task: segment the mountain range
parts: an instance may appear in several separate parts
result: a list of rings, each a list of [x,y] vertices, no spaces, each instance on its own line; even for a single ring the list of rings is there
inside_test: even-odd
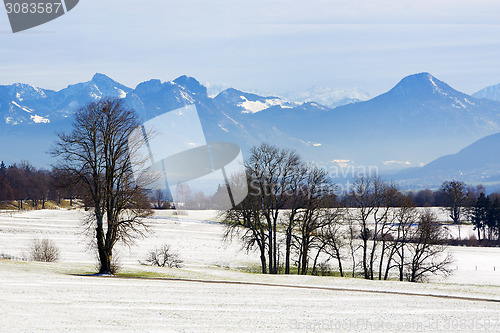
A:
[[[500,132],[500,101],[493,100],[500,88],[490,87],[471,96],[458,91],[428,73],[419,73],[404,78],[386,93],[365,101],[345,100],[348,104],[335,107],[323,105],[316,101],[300,102],[287,100],[274,96],[262,96],[229,88],[214,97],[208,95],[207,88],[191,77],[182,76],[172,81],[148,80],[131,89],[102,74],[96,74],[90,81],[71,85],[59,91],[44,89],[21,83],[0,87],[0,159],[10,163],[27,160],[37,165],[47,166],[53,162],[46,152],[55,139],[57,131],[66,131],[71,127],[72,115],[75,109],[103,97],[123,98],[127,106],[135,109],[144,121],[185,105],[196,104],[207,141],[230,141],[239,144],[245,154],[250,147],[264,141],[278,146],[294,148],[307,159],[335,171],[342,169],[354,173],[369,167],[377,167],[382,173],[410,168],[409,172],[429,163],[423,170],[431,170],[433,161],[443,156],[455,153],[483,137]],[[437,178],[421,176],[429,181],[435,182]],[[408,179],[418,179],[408,172]]]
[[[392,178],[399,180],[402,185],[408,188],[416,188],[424,186],[437,188],[445,180],[453,179],[466,182],[471,185],[481,184],[489,187],[500,188],[500,133],[487,136],[475,142],[456,153],[444,156],[437,159],[420,168],[410,168],[399,172]]]
[[[307,102],[314,102],[333,108],[349,104],[365,101],[370,99],[369,94],[365,91],[359,88],[349,89],[333,89],[326,87],[313,87],[304,91],[298,91],[287,92],[280,95],[286,100],[302,103]]]

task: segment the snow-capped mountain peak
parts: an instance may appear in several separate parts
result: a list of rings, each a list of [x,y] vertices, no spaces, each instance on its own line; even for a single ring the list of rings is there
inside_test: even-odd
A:
[[[283,109],[290,109],[300,105],[299,103],[289,102],[277,97],[272,96],[264,97],[251,93],[247,93],[231,88],[230,88],[225,90],[215,97],[214,101],[219,104],[223,105],[227,108],[230,108],[234,111],[244,114],[252,114],[274,107],[279,107]]]
[[[313,87],[307,90],[298,92],[288,92],[281,94],[283,98],[292,101],[299,103],[315,102],[332,108],[344,105],[368,100],[370,97],[368,93],[360,88],[346,89],[334,89],[327,87]]]
[[[386,93],[376,98],[397,100],[398,99],[402,101],[402,102],[411,100],[416,101],[420,100],[428,103],[441,104],[451,104],[453,108],[460,109],[466,109],[476,105],[476,99],[470,96],[456,90],[447,84],[428,73],[425,72],[408,76],[402,79],[396,86]]]
[[[28,100],[34,100],[46,98],[49,91],[43,90],[45,89],[38,88],[32,85],[21,83],[17,83],[10,86],[8,90],[11,97],[19,101]]]

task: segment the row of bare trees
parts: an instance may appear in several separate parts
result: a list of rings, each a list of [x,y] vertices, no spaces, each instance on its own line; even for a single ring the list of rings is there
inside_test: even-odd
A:
[[[350,208],[339,206],[335,193],[335,186],[324,169],[305,164],[295,152],[265,144],[252,148],[246,167],[250,194],[241,204],[225,213],[226,238],[239,237],[247,251],[255,250],[259,253],[262,273],[277,274],[281,272],[289,274],[296,270],[297,274],[317,273],[319,267],[332,260],[336,262],[340,275],[344,276],[346,267],[350,266],[352,276],[360,275],[367,279],[387,279],[395,275],[401,280],[420,281],[430,273],[449,273],[448,266],[452,259],[445,253],[442,230],[436,219],[430,212],[417,209],[409,198],[398,190],[394,184],[385,182],[377,177],[363,177],[358,179],[349,194],[352,199]]]
[[[452,261],[450,256],[445,253],[445,236],[442,229],[435,216],[428,210],[418,210],[414,205],[409,197],[402,194],[394,184],[385,182],[377,177],[365,177],[357,180],[351,194],[355,199],[355,208],[349,210],[346,220],[351,229],[347,237],[351,238],[357,234],[361,240],[359,247],[361,254],[359,264],[354,261],[356,257],[355,253],[351,253],[353,270],[359,265],[365,279],[389,279],[391,270],[396,269],[398,277],[401,281],[406,277],[410,281],[418,281],[422,279],[429,273],[449,273],[448,266]]]
[[[266,144],[252,148],[250,157],[247,162],[246,168],[249,185],[249,194],[245,200],[234,209],[227,211],[225,218],[228,223],[226,238],[239,232],[248,250],[255,248],[259,249],[262,272],[266,273],[277,274],[280,261],[285,263],[285,272],[289,274],[292,258],[292,252],[296,246],[300,253],[298,261],[300,265],[299,270],[306,272],[310,248],[312,242],[311,235],[319,226],[319,208],[323,207],[330,195],[327,186],[331,184],[326,172],[322,169],[305,165],[296,153],[289,150],[277,148]],[[280,258],[280,246],[282,232],[285,236],[284,244],[285,258]],[[298,230],[304,235],[300,244],[296,241]],[[288,209],[285,217],[281,214],[286,207]]]

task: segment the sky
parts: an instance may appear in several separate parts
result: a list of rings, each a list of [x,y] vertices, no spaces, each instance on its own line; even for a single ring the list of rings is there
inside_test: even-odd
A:
[[[374,96],[387,91],[406,75],[427,71],[464,93],[473,93],[487,86],[500,83],[500,1],[494,0],[349,0],[155,0],[82,0],[74,9],[58,19],[24,32],[12,34],[4,8],[0,10],[0,84],[23,82],[46,88],[58,90],[74,83],[87,81],[98,71],[130,87],[154,77],[166,82],[182,75],[189,75],[208,85],[232,87],[246,91],[255,91],[279,94],[288,91],[300,91],[316,87],[343,89],[361,88]]]

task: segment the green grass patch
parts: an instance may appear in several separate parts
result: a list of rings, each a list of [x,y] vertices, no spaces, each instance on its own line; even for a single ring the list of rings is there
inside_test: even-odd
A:
[[[244,266],[236,267],[235,270],[241,272],[255,274],[260,274],[262,273],[262,269],[260,265],[256,264],[254,265]]]
[[[131,278],[174,278],[175,276],[161,272],[146,271],[142,271],[136,270],[138,271],[119,271],[119,272],[115,274],[115,276]]]
[[[240,267],[236,267],[235,270],[241,272],[253,274],[262,274],[262,269],[260,265],[256,264],[247,266]],[[330,270],[327,272],[322,272],[317,268],[315,276],[322,276],[341,277],[340,272],[335,270]],[[298,275],[298,267],[292,266],[290,269],[290,275]],[[285,274],[285,270],[283,266],[278,269],[278,274],[281,275]],[[350,276],[351,272],[344,271],[344,277]],[[307,275],[312,275],[312,270],[311,268],[307,270]]]

